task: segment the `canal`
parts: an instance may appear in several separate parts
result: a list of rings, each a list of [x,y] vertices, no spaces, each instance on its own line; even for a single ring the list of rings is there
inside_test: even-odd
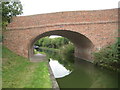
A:
[[[56,78],[58,84],[61,89],[64,88],[118,88],[118,73],[116,72],[111,71],[106,69],[104,69],[93,64],[84,60],[72,57],[69,57],[65,55],[59,54],[56,52],[50,51],[48,52],[47,53],[47,58],[49,59],[49,63],[55,78]]]

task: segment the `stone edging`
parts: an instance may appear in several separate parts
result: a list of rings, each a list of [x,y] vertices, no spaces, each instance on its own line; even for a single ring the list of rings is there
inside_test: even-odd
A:
[[[49,71],[51,80],[52,82],[52,88],[56,90],[60,90],[59,86],[54,76],[51,68],[49,64],[49,61],[48,64],[47,63]]]

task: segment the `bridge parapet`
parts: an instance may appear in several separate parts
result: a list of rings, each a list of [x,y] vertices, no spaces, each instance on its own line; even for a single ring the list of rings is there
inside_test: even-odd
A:
[[[102,23],[104,24],[105,23],[117,22],[118,20],[118,9],[110,9],[106,10],[101,10],[85,11],[79,11],[63,12],[54,13],[42,14],[28,16],[24,16],[14,17],[12,21],[8,26],[8,29],[18,29],[22,28],[22,29],[34,27],[38,27],[49,26],[61,25],[64,24],[62,25],[75,24],[87,24]]]

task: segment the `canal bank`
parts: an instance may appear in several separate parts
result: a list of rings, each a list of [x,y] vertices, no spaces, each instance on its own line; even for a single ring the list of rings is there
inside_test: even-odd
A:
[[[109,70],[97,67],[94,65],[90,63],[83,60],[80,61],[80,59],[77,59],[74,64],[73,67],[72,72],[67,75],[66,75],[63,77],[57,78],[59,77],[55,76],[58,84],[60,88],[60,89],[67,88],[118,88],[118,74],[114,72],[109,71]],[[68,68],[69,67],[66,67],[66,71]],[[60,70],[56,71],[56,72],[61,71],[61,70]],[[56,75],[55,73],[53,74]],[[60,72],[62,73],[63,73],[63,72]],[[54,63],[54,60],[53,61]],[[62,70],[63,71],[65,70]]]
[[[36,63],[41,62],[45,62],[43,61],[47,62],[48,72],[49,70],[49,74],[51,81],[53,90],[54,89],[59,90],[59,87],[57,82],[55,78],[53,73],[49,64],[49,62],[46,55],[45,54],[41,54],[39,53],[37,54],[36,54],[30,58],[30,62]]]
[[[60,57],[61,55],[54,52],[54,53],[49,54],[49,64],[52,63],[50,66],[52,70],[53,68],[52,73],[53,73],[56,80],[58,84],[60,89],[67,88],[118,88],[118,73],[113,71],[108,70],[97,66],[90,62],[77,58]],[[60,77],[57,77],[61,74],[65,74]]]
[[[3,47],[3,79],[2,84],[3,82],[3,88],[51,88],[56,87],[58,86],[53,86],[49,83],[54,80],[58,82],[59,88],[78,88],[76,87],[83,88],[117,88],[118,86],[118,78],[117,73],[115,73],[105,69],[97,67],[94,65],[90,63],[83,60],[77,59],[79,60],[75,60],[72,58],[64,58],[59,55],[55,53],[54,52],[50,58],[52,58],[55,62],[55,60],[59,62],[60,65],[64,67],[68,70],[72,71],[70,74],[64,77],[55,79],[53,76],[53,71],[50,75],[48,69],[48,62],[40,62],[34,63],[30,62],[26,59],[15,54],[8,50],[7,48]],[[53,79],[48,78],[50,77],[51,75]],[[56,71],[60,71],[59,69]],[[75,62],[72,61],[74,60]]]
[[[38,62],[34,62],[34,63],[29,61],[29,60],[14,53],[8,49],[4,46],[2,48],[2,88],[42,88],[40,89],[45,88],[52,88],[52,83],[50,77],[50,76],[47,65],[48,63],[46,61]]]
[[[48,68],[49,70],[50,76],[52,83],[52,88],[56,90],[60,90],[59,87],[59,86],[55,78],[51,68],[48,62],[47,66],[48,64]]]

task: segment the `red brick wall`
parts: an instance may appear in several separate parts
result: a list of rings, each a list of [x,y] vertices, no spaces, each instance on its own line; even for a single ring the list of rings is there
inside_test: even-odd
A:
[[[34,15],[28,16],[24,16],[14,17],[12,21],[8,26],[8,30],[5,32],[4,33],[4,45],[5,45],[10,49],[16,53],[22,56],[27,57],[29,56],[29,49],[32,42],[36,37],[46,32],[60,30],[65,30],[74,31],[87,37],[93,43],[94,47],[93,49],[96,50],[99,48],[102,48],[110,44],[115,42],[115,37],[117,37],[118,31],[117,33],[118,27],[117,23],[118,19],[118,10],[116,9],[111,9],[107,10],[103,10],[85,11],[81,11],[65,12],[46,14]],[[78,52],[81,50],[77,49],[75,53],[75,54],[77,57],[81,57],[80,53]],[[81,42],[80,43],[79,38],[77,42],[76,40],[80,37],[76,37],[78,38],[74,38],[74,39],[79,46]],[[71,37],[70,36],[69,34],[68,36],[66,32],[66,36],[69,37]],[[85,59],[91,59],[89,58],[91,57],[87,58]],[[72,37],[74,37],[75,36],[71,36]]]

